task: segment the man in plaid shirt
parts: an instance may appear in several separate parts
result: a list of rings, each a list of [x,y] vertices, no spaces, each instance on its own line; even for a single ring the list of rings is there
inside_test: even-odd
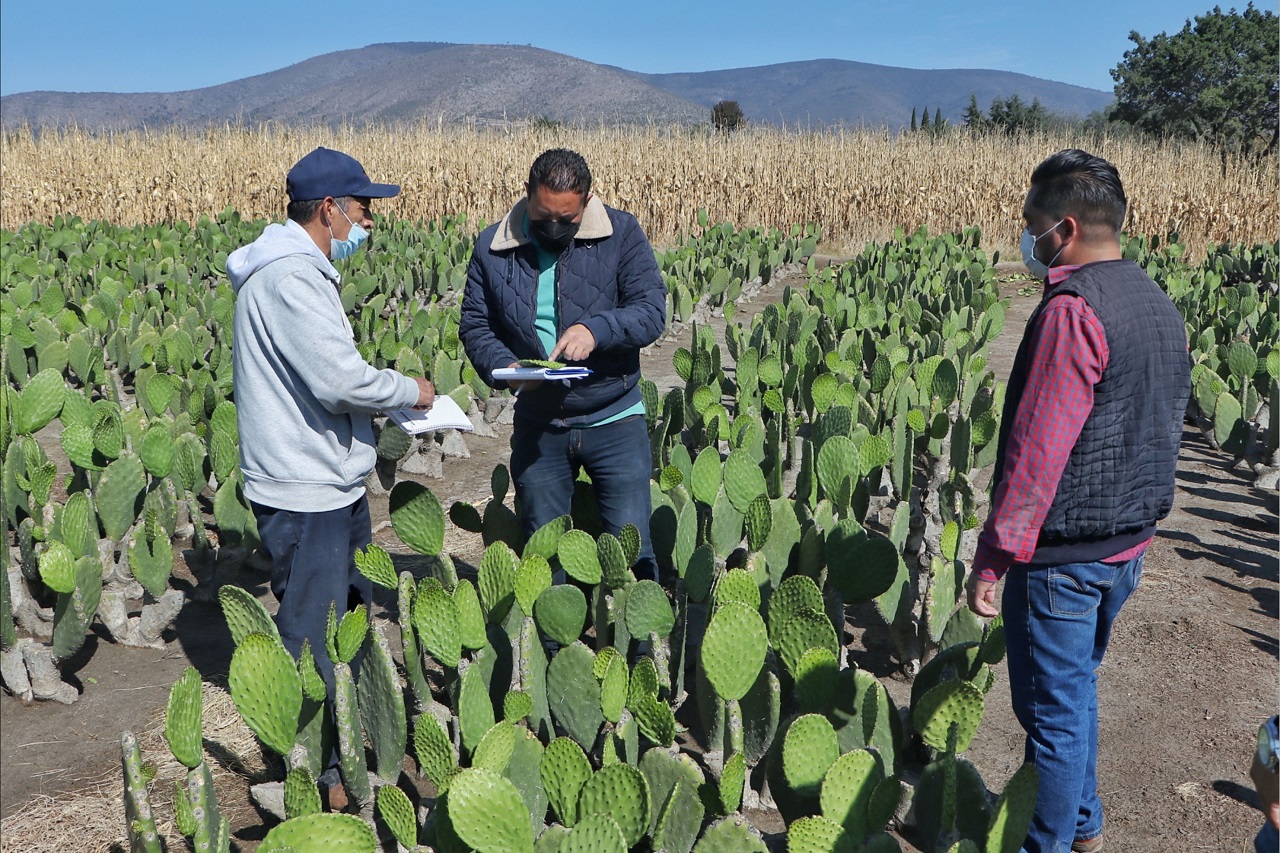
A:
[[[1183,416],[1191,386],[1184,322],[1164,292],[1134,262],[1123,260],[1120,237],[1128,203],[1117,171],[1109,162],[1074,148],[1050,156],[1034,170],[1024,207],[1023,257],[1030,271],[1046,280],[1045,295],[1027,325],[1007,388],[989,516],[979,541],[968,583],[969,608],[982,617],[996,616],[995,585],[1004,577],[1003,605],[1013,710],[1027,733],[1024,758],[1038,767],[1040,783],[1035,815],[1023,849],[1029,853],[1102,851],[1103,809],[1096,790],[1097,732],[1097,669],[1107,648],[1112,622],[1140,580],[1143,558],[1158,523],[1171,509]]]

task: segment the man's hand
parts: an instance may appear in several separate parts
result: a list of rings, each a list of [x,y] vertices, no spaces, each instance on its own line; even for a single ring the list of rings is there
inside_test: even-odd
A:
[[[418,386],[419,394],[417,402],[413,408],[423,410],[429,410],[433,404],[435,397],[435,390],[433,384],[429,381],[420,377],[414,377],[415,381]]]
[[[968,596],[968,606],[976,615],[988,618],[997,616],[1000,612],[995,605],[996,597],[996,582],[983,581],[976,572],[970,575],[966,585]]]
[[[538,379],[532,379],[530,380],[507,380],[507,384],[517,396],[524,390],[535,387],[540,384],[544,380]],[[508,365],[508,368],[517,368],[521,366],[519,361],[515,361]]]
[[[594,336],[584,324],[575,324],[568,328],[559,340],[549,356],[549,360],[555,361],[563,355],[565,361],[581,361],[587,358],[595,348],[596,342]]]

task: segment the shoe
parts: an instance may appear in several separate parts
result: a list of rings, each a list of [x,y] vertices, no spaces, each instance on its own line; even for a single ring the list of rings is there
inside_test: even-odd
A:
[[[1073,853],[1100,853],[1103,849],[1103,837],[1101,834],[1089,839],[1078,839],[1074,840],[1070,848]]]
[[[344,785],[340,782],[328,786],[325,791],[327,810],[332,813],[338,813],[346,811],[350,803],[349,798]]]

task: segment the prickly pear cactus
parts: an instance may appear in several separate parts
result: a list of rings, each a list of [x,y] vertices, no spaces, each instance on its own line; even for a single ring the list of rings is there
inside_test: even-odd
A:
[[[782,754],[783,768],[788,784],[798,794],[804,797],[812,797],[819,794],[823,778],[840,755],[840,749],[835,731],[825,716],[810,713],[793,721],[784,737]]]
[[[412,614],[413,629],[418,639],[429,653],[442,665],[452,669],[458,666],[462,649],[462,639],[458,624],[458,609],[455,601],[438,583],[431,585],[424,583],[414,598]]]
[[[464,842],[475,849],[497,853],[533,853],[533,836],[525,805],[519,791],[512,782],[490,770],[473,768],[460,772],[450,784],[448,809],[453,828]]]
[[[440,722],[433,715],[424,713],[417,718],[414,729],[413,744],[414,752],[421,770],[436,788],[439,793],[446,790],[450,780],[458,769],[452,745]]]
[[[577,822],[579,793],[593,773],[590,763],[581,747],[570,738],[561,737],[551,742],[544,753],[540,767],[540,776],[552,808],[563,824],[572,826]]]
[[[407,723],[403,689],[386,639],[379,627],[374,626],[369,634],[357,689],[361,720],[373,748],[376,772],[384,779],[397,779],[406,749]]]
[[[702,836],[693,849],[693,853],[768,853],[767,848],[760,837],[744,818],[738,815],[732,815],[711,826]]]
[[[393,529],[404,542],[416,551],[428,556],[438,555],[443,547],[445,514],[439,501],[433,493],[424,486],[413,481],[406,480],[398,483],[392,488],[389,507]]]
[[[280,755],[286,755],[293,745],[302,703],[302,685],[293,659],[277,639],[253,632],[244,638],[233,653],[228,679],[228,683],[233,700],[241,716],[262,742]]]
[[[338,813],[322,813],[302,816],[281,823],[269,832],[257,849],[266,853],[284,853],[291,850],[295,853],[321,853],[326,850],[335,853],[374,853],[377,849],[377,839],[372,828],[357,816]]]
[[[590,586],[600,583],[603,575],[598,556],[596,541],[587,533],[580,530],[570,530],[563,534],[557,545],[557,555],[561,565],[569,576],[579,582]]]
[[[290,770],[286,776],[284,787],[284,799],[286,819],[290,820],[308,815],[321,813],[322,809],[319,793],[316,783],[309,770],[304,767],[297,767]]]
[[[948,734],[953,724],[957,730],[956,753],[967,750],[982,718],[984,707],[984,693],[968,681],[960,680],[943,681],[923,695],[913,711],[912,719],[915,727],[926,744],[940,751],[948,749]]]
[[[594,674],[595,657],[585,645],[576,642],[559,650],[549,665],[547,674],[548,696],[553,716],[571,738],[585,749],[590,749],[604,720],[601,709],[601,688]]]
[[[585,626],[587,614],[587,604],[585,596],[579,588],[570,584],[562,584],[549,587],[539,595],[534,605],[533,612],[539,630],[548,637],[562,646],[570,645],[580,637]]]
[[[651,804],[647,783],[643,774],[636,768],[626,764],[619,763],[606,766],[592,775],[578,794],[578,813],[579,821],[585,820],[589,815],[604,814],[613,818],[621,829],[628,848],[636,845],[647,834],[650,824]]]
[[[841,825],[823,816],[812,816],[798,819],[788,826],[787,839],[788,853],[854,853],[860,848],[852,836]]]
[[[842,754],[829,768],[821,783],[820,800],[822,814],[843,828],[851,838],[862,839],[872,827],[869,824],[869,806],[875,789],[884,779],[884,775],[874,754],[864,748]]]
[[[557,849],[558,853],[626,853],[628,846],[622,831],[618,824],[611,816],[604,814],[594,814],[586,817],[574,826],[560,842]]]
[[[237,647],[249,634],[258,633],[280,640],[278,630],[273,620],[259,600],[244,588],[231,584],[225,584],[218,589],[218,597],[234,643]]]
[[[1020,848],[1031,822],[1038,791],[1038,772],[1034,765],[1024,764],[1011,777],[992,810],[992,814],[984,853],[1016,853]]]
[[[202,712],[201,677],[194,667],[188,666],[170,691],[165,720],[165,737],[175,758],[189,769],[197,767],[203,760],[203,750],[201,716]]]
[[[148,775],[144,768],[136,737],[133,733],[125,731],[121,737],[122,763],[125,786],[125,799],[126,821],[130,842],[130,853],[160,853],[162,848],[152,812],[147,786]]]
[[[397,842],[404,848],[413,849],[417,844],[417,822],[413,807],[407,795],[394,785],[383,785],[377,790],[376,801],[377,811]]]
[[[375,544],[371,544],[363,549],[357,549],[354,555],[354,560],[357,570],[372,582],[388,589],[396,589],[398,585],[398,580],[390,554]]]
[[[758,612],[739,602],[730,602],[718,607],[707,628],[701,650],[701,662],[707,678],[721,700],[740,700],[751,687],[763,665],[768,643],[766,630]]]

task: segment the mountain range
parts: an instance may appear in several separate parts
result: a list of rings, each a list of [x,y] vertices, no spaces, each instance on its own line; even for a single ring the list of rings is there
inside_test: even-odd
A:
[[[92,130],[265,123],[306,124],[426,122],[496,122],[537,120],[589,124],[695,124],[709,121],[711,105],[723,99],[738,101],[749,122],[793,127],[866,126],[898,130],[909,122],[912,110],[938,111],[953,124],[959,122],[972,94],[985,110],[994,98],[1017,95],[1028,103],[1037,98],[1050,113],[1081,117],[1111,102],[1111,93],[1004,71],[967,69],[920,70],[827,59],[691,73],[642,74],[528,46],[407,42],[379,44],[321,55],[281,69],[209,87],[178,92],[116,93],[26,92],[0,97],[0,121],[5,129],[73,125]]]

